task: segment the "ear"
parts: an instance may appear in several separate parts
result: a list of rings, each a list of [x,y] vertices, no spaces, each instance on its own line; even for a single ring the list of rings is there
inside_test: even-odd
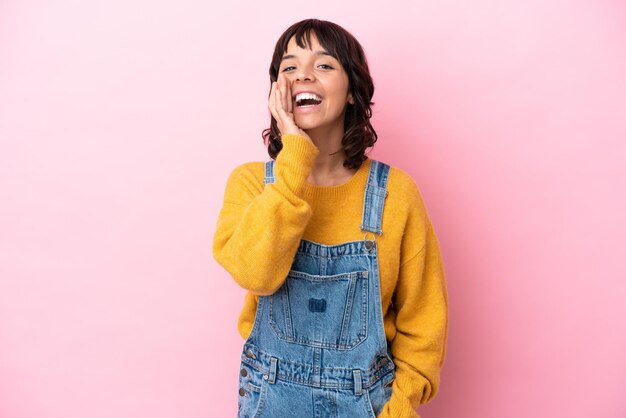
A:
[[[354,103],[354,99],[351,93],[348,93],[347,101],[348,103],[353,105]]]

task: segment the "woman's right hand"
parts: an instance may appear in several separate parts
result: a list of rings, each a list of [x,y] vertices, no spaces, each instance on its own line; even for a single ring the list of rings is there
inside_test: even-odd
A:
[[[288,81],[285,77],[279,74],[278,81],[272,83],[268,106],[271,113],[277,123],[278,128],[281,134],[293,134],[302,136],[313,142],[306,132],[296,125],[293,113],[293,103],[291,87]]]

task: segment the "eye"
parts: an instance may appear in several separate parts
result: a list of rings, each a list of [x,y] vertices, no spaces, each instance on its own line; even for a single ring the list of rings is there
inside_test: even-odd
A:
[[[335,68],[330,65],[326,64],[320,64],[319,67],[321,67],[324,69],[333,69]],[[284,72],[291,71],[296,68],[293,66],[287,66],[281,71]]]

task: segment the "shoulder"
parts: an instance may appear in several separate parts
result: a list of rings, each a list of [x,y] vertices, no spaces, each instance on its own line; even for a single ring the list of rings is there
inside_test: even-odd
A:
[[[234,167],[229,174],[226,184],[225,199],[231,203],[235,203],[249,200],[263,191],[264,186],[265,166],[265,162],[261,161],[248,161],[240,164]]]
[[[413,246],[423,241],[430,224],[429,215],[418,184],[412,175],[402,168],[388,164],[390,167],[387,186],[388,193],[385,204],[385,212],[390,220],[389,223],[402,225],[403,234],[416,241],[409,245]]]
[[[387,163],[390,167],[387,188],[389,195],[393,200],[402,202],[412,206],[418,206],[423,208],[424,204],[421,192],[417,183],[414,179],[408,172],[401,168]]]

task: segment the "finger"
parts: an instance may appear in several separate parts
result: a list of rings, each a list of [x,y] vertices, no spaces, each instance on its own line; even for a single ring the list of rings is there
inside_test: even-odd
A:
[[[297,127],[295,123],[291,114],[287,114],[285,109],[280,105],[276,110],[279,117],[279,121],[281,125],[281,131],[283,134],[290,133],[297,133]]]
[[[289,113],[293,113],[293,101],[292,94],[293,96],[291,85],[291,84],[288,80],[287,85],[287,101],[288,105],[287,106],[287,110]]]
[[[278,74],[276,84],[277,82],[277,89],[282,95],[281,82],[281,76],[282,75]],[[282,99],[279,94],[276,108],[278,109],[281,106],[282,106]],[[280,103],[280,106],[279,105]]]
[[[274,99],[275,104],[273,110],[274,118],[276,119],[277,125],[282,134],[284,126],[284,119],[282,106],[280,102],[281,98],[280,99],[280,94],[281,94],[279,89],[277,85],[277,88],[274,95],[275,97],[275,101]]]
[[[288,108],[288,96],[287,98],[288,89],[286,79],[282,74],[279,78],[281,93],[281,100],[282,108],[285,110],[289,109]]]
[[[274,95],[275,89],[275,82],[272,82],[268,102],[268,107],[270,110],[271,111],[274,106],[275,98],[275,93]]]
[[[279,82],[278,81],[276,85],[275,96],[275,108],[278,112],[278,110],[283,108],[282,95],[282,87],[281,87]]]
[[[277,89],[275,93],[275,109],[277,114],[279,118],[278,121],[282,122],[282,117],[284,112],[283,103],[283,99],[282,97],[283,95],[281,87],[277,84]]]
[[[272,87],[269,100],[269,105],[270,111],[274,117],[278,122],[277,105],[277,97],[278,87],[276,82],[272,83]]]

